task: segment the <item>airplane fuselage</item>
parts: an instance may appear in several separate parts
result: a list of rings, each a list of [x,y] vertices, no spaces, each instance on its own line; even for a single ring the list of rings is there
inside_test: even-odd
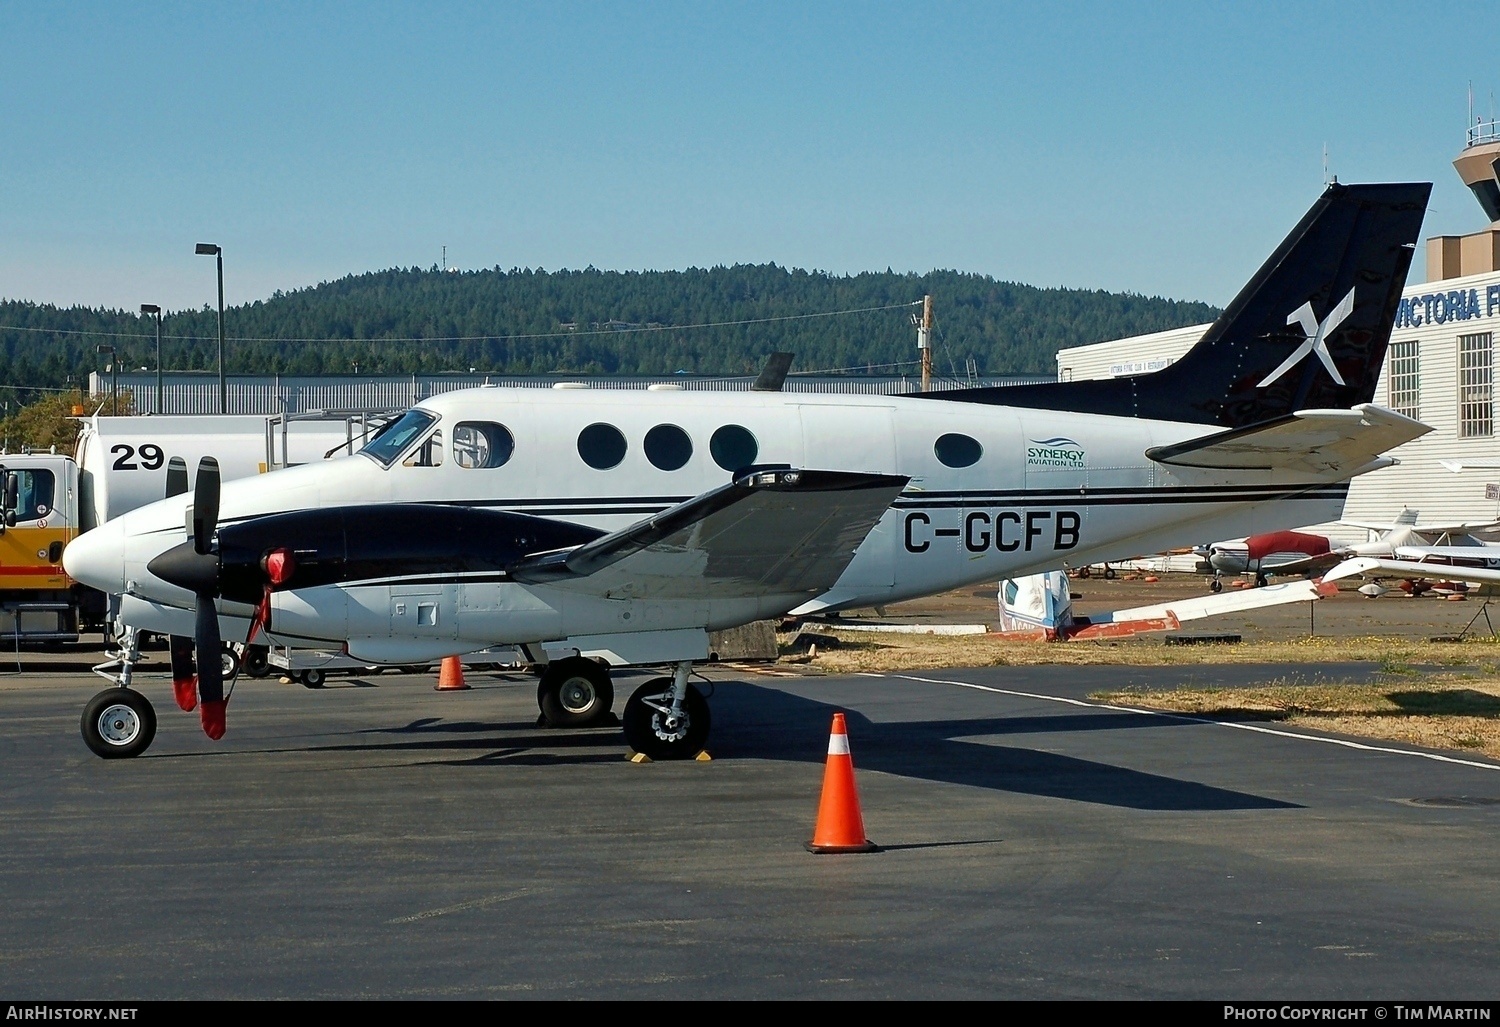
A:
[[[835,586],[819,596],[780,596],[681,604],[654,602],[648,589],[603,600],[577,598],[550,587],[495,580],[349,582],[277,594],[273,627],[287,641],[351,641],[351,650],[391,662],[506,643],[634,633],[653,620],[664,633],[695,623],[716,629],[778,614],[881,605],[973,583],[1152,552],[1183,542],[1333,519],[1341,510],[1345,485],[1290,471],[1212,470],[1155,463],[1145,450],[1209,434],[1203,425],[894,397],[702,392],[482,388],[437,396],[416,408],[431,417],[387,465],[365,454],[224,484],[220,520],[224,526],[267,514],[344,505],[415,503],[499,509],[613,532],[723,484],[747,464],[904,475],[912,481],[861,545]],[[86,535],[89,554],[124,553],[117,575],[126,623],[148,630],[184,632],[182,613],[192,607],[192,594],[155,579],[145,567],[159,552],[181,542],[187,495],[136,511]],[[247,606],[220,600],[223,614],[247,616]],[[390,523],[393,533],[420,533],[422,523]]]

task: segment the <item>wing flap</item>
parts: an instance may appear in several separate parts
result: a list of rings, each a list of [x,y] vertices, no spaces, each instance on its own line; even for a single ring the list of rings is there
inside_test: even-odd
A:
[[[756,597],[774,595],[818,595],[832,586],[853,558],[861,543],[910,479],[903,476],[829,471],[779,469],[751,471],[730,483],[631,526],[570,550],[528,557],[507,569],[515,580],[558,587],[613,598],[668,599]]]
[[[1245,470],[1289,469],[1313,473],[1351,475],[1365,469],[1390,449],[1430,432],[1430,426],[1373,404],[1363,404],[1348,410],[1303,410],[1281,418],[1180,443],[1148,449],[1145,455],[1156,462],[1199,468]]]

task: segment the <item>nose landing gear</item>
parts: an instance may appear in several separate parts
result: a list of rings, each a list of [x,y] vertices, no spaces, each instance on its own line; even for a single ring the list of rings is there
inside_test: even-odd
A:
[[[107,759],[136,757],[145,751],[153,741],[157,725],[153,707],[145,696],[131,688],[134,664],[140,660],[139,632],[132,628],[125,628],[117,634],[120,647],[111,660],[92,668],[93,672],[115,683],[94,696],[85,706],[79,725],[86,746],[97,755]]]

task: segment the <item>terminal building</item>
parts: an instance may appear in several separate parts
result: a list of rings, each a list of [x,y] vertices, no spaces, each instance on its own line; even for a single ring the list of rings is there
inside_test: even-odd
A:
[[[1500,121],[1477,124],[1469,133],[1468,145],[1453,164],[1473,192],[1490,224],[1472,235],[1432,237],[1426,243],[1426,281],[1408,284],[1403,294],[1374,402],[1430,425],[1434,431],[1391,452],[1398,464],[1353,479],[1343,516],[1350,521],[1389,523],[1406,508],[1417,513],[1421,523],[1476,523],[1500,520],[1500,447],[1496,437],[1495,340],[1500,331]],[[1057,354],[1059,380],[1077,380],[1127,376],[1160,370],[1185,353],[1211,326],[1206,324],[1062,350]],[[1321,525],[1317,530],[1346,542],[1365,541],[1365,531],[1344,525]]]

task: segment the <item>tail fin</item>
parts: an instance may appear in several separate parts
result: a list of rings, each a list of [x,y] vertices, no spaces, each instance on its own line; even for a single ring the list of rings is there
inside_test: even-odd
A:
[[[937,399],[1180,421],[1231,428],[1257,424],[1306,409],[1344,409],[1372,401],[1402,291],[1417,244],[1431,183],[1330,185],[1199,342],[1177,362],[1152,374],[1112,379],[948,391],[922,395]]]

